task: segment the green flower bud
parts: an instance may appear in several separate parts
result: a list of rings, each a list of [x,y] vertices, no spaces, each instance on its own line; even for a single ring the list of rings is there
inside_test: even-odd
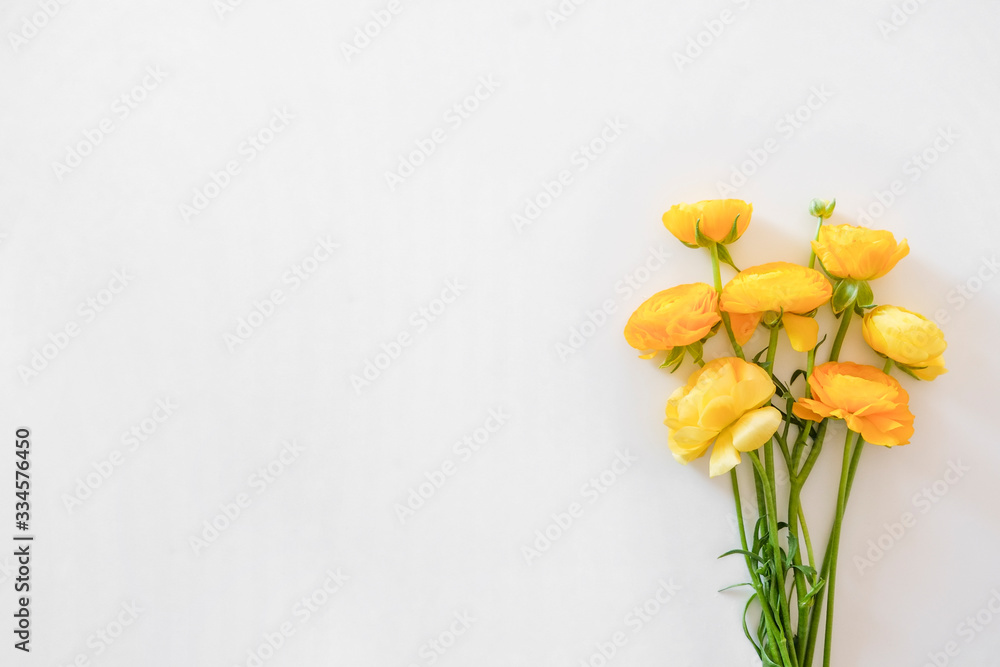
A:
[[[836,202],[835,198],[829,201],[818,199],[812,199],[810,203],[810,213],[812,216],[824,219],[828,219],[832,214],[835,208]]]

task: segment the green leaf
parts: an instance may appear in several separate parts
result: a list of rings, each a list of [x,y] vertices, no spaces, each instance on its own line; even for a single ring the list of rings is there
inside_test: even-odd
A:
[[[751,552],[747,550],[739,549],[734,549],[721,554],[718,558],[720,559],[731,555],[740,554],[747,556],[758,562],[765,562],[765,560],[756,554]]]
[[[740,583],[731,585],[719,590],[718,592],[723,592],[740,587],[747,586],[752,586],[752,584],[748,582],[743,582],[745,583]]]
[[[825,585],[825,580],[819,579],[815,585],[808,591],[798,603],[799,609],[804,609],[812,605],[813,598],[822,590]]]
[[[747,625],[747,614],[752,603],[757,597],[756,591],[748,600],[744,609],[742,623],[744,632],[747,638],[753,647],[759,658],[761,657],[761,650],[757,643],[752,636]]]
[[[838,282],[834,290],[831,302],[834,313],[841,313],[856,302],[858,294],[858,283],[849,279],[845,279]]]
[[[718,247],[719,260],[728,265],[738,272],[741,271],[735,264],[726,246],[722,244],[719,244]]]

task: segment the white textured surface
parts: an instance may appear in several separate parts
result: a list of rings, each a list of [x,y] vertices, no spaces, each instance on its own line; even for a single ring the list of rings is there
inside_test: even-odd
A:
[[[895,12],[892,2],[669,3],[589,0],[553,28],[547,15],[559,2],[406,2],[368,46],[348,61],[340,46],[388,3],[245,2],[220,18],[212,1],[67,2],[16,50],[11,40],[44,3],[13,0],[1,6],[0,355],[5,443],[21,424],[33,429],[34,650],[28,658],[3,644],[4,665],[253,665],[247,654],[284,623],[295,632],[264,664],[374,667],[418,665],[577,666],[620,630],[628,637],[610,665],[752,665],[739,624],[742,594],[714,592],[741,579],[741,562],[714,558],[735,545],[728,480],[708,480],[704,461],[682,469],[666,451],[662,404],[680,379],[637,359],[620,334],[627,316],[647,295],[676,283],[709,279],[707,257],[675,243],[658,221],[669,204],[712,197],[749,156],[767,157],[735,194],[756,204],[752,228],[732,252],[741,265],[806,258],[811,197],[838,197],[837,222],[853,221],[898,179],[896,200],[872,222],[909,239],[913,253],[875,287],[878,299],[938,316],[949,339],[948,376],[911,389],[918,434],[906,449],[866,451],[842,540],[837,665],[921,665],[956,641],[950,664],[998,666],[1000,618],[975,633],[960,625],[1000,591],[996,419],[998,288],[995,273],[1000,96],[995,2],[906,2],[914,13],[893,33],[879,31]],[[834,439],[805,499],[818,542],[829,524],[838,457]],[[545,553],[528,565],[521,548],[574,502],[583,513]],[[196,555],[189,539],[242,492],[251,500],[231,526]],[[454,474],[403,524],[394,506],[450,460]],[[231,353],[223,337],[276,289],[285,300]],[[238,172],[204,210],[186,221],[179,208],[232,160]],[[71,322],[80,330],[37,376],[23,382],[18,369]],[[391,190],[384,174],[428,136],[444,140],[414,173]],[[350,380],[402,333],[411,343],[359,394]],[[563,192],[520,234],[511,219],[565,170]],[[854,563],[907,511],[917,522],[869,569]],[[616,309],[575,354],[562,359],[557,349],[608,299]],[[120,434],[141,423],[167,397],[180,407],[133,451]],[[118,449],[121,465],[71,512],[65,498]],[[112,129],[68,175],[53,167],[104,120]],[[297,605],[339,568],[350,579],[309,617]],[[584,488],[618,453],[636,460],[604,494]],[[290,272],[326,237],[340,246],[302,283]],[[109,647],[94,636],[133,601],[143,611]],[[453,444],[486,423],[492,409],[509,416],[479,451]],[[278,456],[286,439],[303,449],[271,484],[251,476]],[[442,656],[426,647],[464,611],[475,621]],[[914,499],[959,461],[970,469],[934,503]],[[680,588],[647,622],[630,615],[662,582]],[[261,151],[242,143],[274,119],[275,110],[293,116]],[[87,308],[122,268],[133,277],[99,314]],[[0,612],[9,620],[13,597],[9,556],[0,558]],[[163,72],[132,110],[119,99],[142,82],[148,67]],[[419,312],[457,281],[459,296],[431,321]],[[592,161],[577,151],[604,131],[613,141]],[[0,489],[5,544],[13,493],[7,480]],[[449,109],[478,90],[482,99],[465,119]],[[688,64],[675,58],[697,39],[708,45]],[[936,159],[925,171],[908,161],[925,150]],[[851,357],[869,360],[856,334]]]

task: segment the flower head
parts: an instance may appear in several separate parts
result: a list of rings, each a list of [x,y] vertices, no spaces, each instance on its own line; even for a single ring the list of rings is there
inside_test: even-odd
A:
[[[749,224],[752,212],[752,204],[736,199],[702,200],[694,204],[676,204],[663,215],[663,224],[677,239],[690,246],[705,245],[704,241],[723,243],[732,243],[742,236]],[[703,238],[699,244],[697,230]]]
[[[727,357],[713,360],[693,373],[685,386],[678,388],[670,397],[666,406],[666,424],[669,429],[668,444],[675,458],[684,464],[701,457],[714,442],[710,465],[710,475],[714,477],[727,472],[740,462],[740,453],[756,450],[772,437],[782,420],[780,412],[769,404],[776,388],[766,371],[758,366],[735,357]]]
[[[889,447],[907,444],[914,433],[913,423],[914,417],[908,406],[909,396],[897,380],[874,367],[847,362],[828,362],[816,367],[808,381],[814,398],[800,398],[793,406],[793,413],[800,418],[818,422],[829,417],[844,419],[850,429],[861,434],[866,442]]]
[[[944,364],[942,355],[947,346],[943,333],[935,323],[921,315],[896,306],[884,305],[870,310],[865,316],[862,330],[864,338],[875,351],[891,359],[921,380],[931,380],[947,371]]]
[[[806,351],[815,347],[818,333],[818,326],[813,318],[802,316],[814,310],[831,298],[832,288],[829,282],[819,271],[787,262],[774,262],[742,270],[724,287],[721,297],[721,309],[731,314],[731,323],[738,342],[742,345],[749,340],[765,313],[772,312],[779,315],[794,348],[798,351]]]
[[[884,276],[895,266],[897,262],[909,253],[909,246],[905,239],[898,244],[891,232],[883,230],[875,230],[844,224],[824,226],[820,229],[817,240],[812,241],[812,248],[828,273],[837,278],[859,280],[871,280]]]
[[[659,351],[690,345],[708,336],[714,326],[721,321],[718,309],[718,295],[712,287],[703,283],[694,283],[674,287],[655,294],[639,306],[629,319],[624,331],[625,337],[629,345],[644,352],[642,358],[649,358]]]

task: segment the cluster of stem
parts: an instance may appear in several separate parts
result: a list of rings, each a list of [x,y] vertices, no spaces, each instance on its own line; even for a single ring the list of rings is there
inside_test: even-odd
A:
[[[792,414],[785,414],[785,425],[758,451],[750,452],[759,517],[766,533],[766,547],[760,552],[768,557],[765,563],[751,549],[744,520],[740,486],[735,467],[730,471],[742,552],[746,561],[754,600],[760,605],[763,630],[757,636],[767,638],[754,647],[770,661],[782,667],[812,667],[820,634],[819,627],[825,613],[822,666],[829,667],[831,659],[837,562],[841,530],[848,500],[864,442],[860,435],[847,430],[833,525],[821,563],[817,564],[802,505],[802,490],[821,452],[830,424],[826,419],[818,423],[805,422],[791,441]],[[787,521],[780,521],[776,481],[777,458],[775,444],[788,474]],[[848,308],[841,316],[840,325],[830,351],[829,361],[837,361],[851,322],[853,308]],[[773,378],[779,328],[776,324],[771,329],[764,365]],[[736,340],[727,314],[723,311],[722,320],[736,356],[745,360],[744,352]],[[710,248],[716,290],[721,294],[722,288],[718,250],[713,244]],[[806,377],[812,374],[817,350],[813,349],[807,355]],[[781,525],[786,526],[785,540],[781,535]]]

